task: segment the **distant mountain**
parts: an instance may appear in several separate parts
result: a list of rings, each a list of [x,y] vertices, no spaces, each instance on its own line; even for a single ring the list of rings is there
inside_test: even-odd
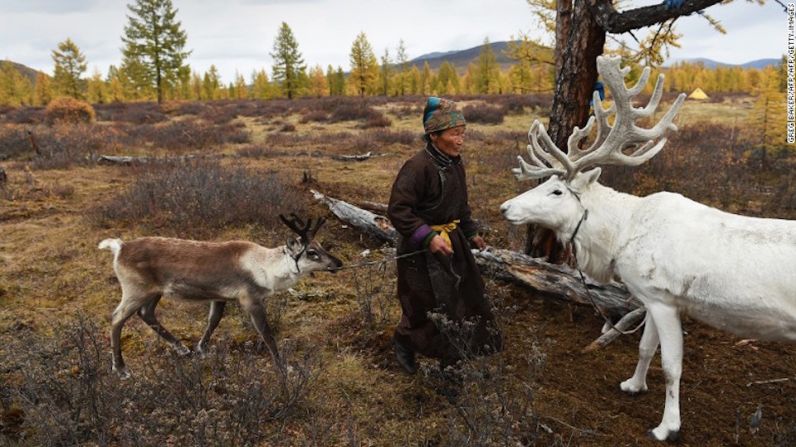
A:
[[[682,59],[672,60],[664,64],[664,66],[669,67],[682,62],[694,64],[700,63],[707,68],[714,69],[718,67],[731,67],[754,68],[764,68],[768,66],[775,66],[780,64],[781,59],[771,58],[761,59],[752,61],[742,64],[730,64],[721,62],[706,58],[690,58],[686,59]]]
[[[766,59],[762,59],[751,61],[741,65],[742,67],[747,68],[764,68],[768,66],[777,66],[781,63],[781,59],[768,58]]]
[[[427,62],[432,70],[438,69],[441,64],[446,61],[454,65],[459,72],[464,72],[469,64],[478,58],[484,46],[483,44],[478,46],[463,50],[440,52],[435,52],[422,55],[409,61],[409,64],[422,69],[423,65]],[[503,41],[490,43],[492,50],[495,55],[497,63],[504,69],[516,62],[506,55],[509,42]],[[544,48],[545,51],[553,52],[548,48]]]
[[[16,62],[8,60],[0,61],[0,64],[10,63],[13,67],[17,69],[17,71],[25,77],[29,79],[32,83],[36,81],[35,80],[39,71]]]

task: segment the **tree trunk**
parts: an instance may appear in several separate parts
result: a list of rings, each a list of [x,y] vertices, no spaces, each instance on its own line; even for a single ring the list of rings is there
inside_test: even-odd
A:
[[[607,33],[601,28],[586,1],[575,1],[574,6],[568,1],[559,1],[557,5],[556,28],[556,83],[548,129],[548,133],[555,144],[565,152],[568,137],[575,126],[583,127],[587,121],[589,113],[589,102],[597,76],[596,57],[602,54]],[[554,232],[532,225],[527,229],[525,253],[535,257],[543,257],[554,263],[566,262],[569,255],[562,245],[557,241]]]

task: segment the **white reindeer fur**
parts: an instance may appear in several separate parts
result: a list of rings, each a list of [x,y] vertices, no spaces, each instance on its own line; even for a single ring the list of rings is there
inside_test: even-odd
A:
[[[633,393],[646,390],[646,372],[660,340],[663,366],[667,381],[666,405],[662,422],[652,433],[659,441],[676,436],[680,427],[679,404],[679,382],[682,358],[682,335],[679,312],[683,312],[715,327],[749,338],[796,341],[796,221],[756,218],[731,214],[706,206],[674,193],[660,192],[642,198],[618,192],[596,182],[600,172],[598,168],[578,175],[568,184],[555,176],[538,186],[504,203],[500,208],[506,219],[515,224],[536,223],[554,230],[562,242],[570,239],[584,211],[588,208],[588,217],[581,225],[574,242],[579,267],[597,280],[606,281],[617,275],[644,304],[649,314],[639,350],[640,358],[634,376],[621,384],[622,390]],[[572,191],[580,195],[580,203]]]

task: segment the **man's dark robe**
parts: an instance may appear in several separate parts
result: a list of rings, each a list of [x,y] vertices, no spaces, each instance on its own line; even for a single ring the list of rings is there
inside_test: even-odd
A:
[[[398,256],[423,249],[434,234],[430,227],[460,220],[456,229],[449,233],[453,254],[449,257],[439,253],[435,255],[428,252],[398,259],[398,296],[404,313],[395,333],[396,340],[424,355],[452,362],[465,355],[477,353],[501,348],[501,342],[488,301],[484,295],[484,284],[470,249],[469,239],[477,235],[477,226],[472,220],[468,200],[465,173],[460,157],[448,157],[429,144],[426,148],[407,161],[401,169],[393,185],[388,210],[389,218],[401,237],[398,249]],[[465,319],[476,323],[473,333],[468,337],[467,346],[462,346],[461,339],[455,340],[453,346],[450,339],[441,333],[428,317],[428,312],[440,312],[453,322],[460,323]]]

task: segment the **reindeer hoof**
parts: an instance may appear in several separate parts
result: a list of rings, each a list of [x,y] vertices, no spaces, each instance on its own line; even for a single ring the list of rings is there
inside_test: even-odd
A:
[[[632,396],[640,394],[647,391],[647,387],[646,384],[638,385],[633,382],[632,379],[630,379],[620,383],[620,390]]]
[[[188,356],[192,354],[192,350],[183,345],[179,345],[181,346],[175,346],[175,350],[179,356]]]
[[[120,367],[113,366],[112,370],[121,380],[125,380],[131,378],[131,374],[129,370],[126,366]]]
[[[680,430],[670,431],[666,429],[662,429],[659,427],[648,431],[647,433],[650,438],[659,441],[665,441],[671,443],[676,443],[680,441]]]

